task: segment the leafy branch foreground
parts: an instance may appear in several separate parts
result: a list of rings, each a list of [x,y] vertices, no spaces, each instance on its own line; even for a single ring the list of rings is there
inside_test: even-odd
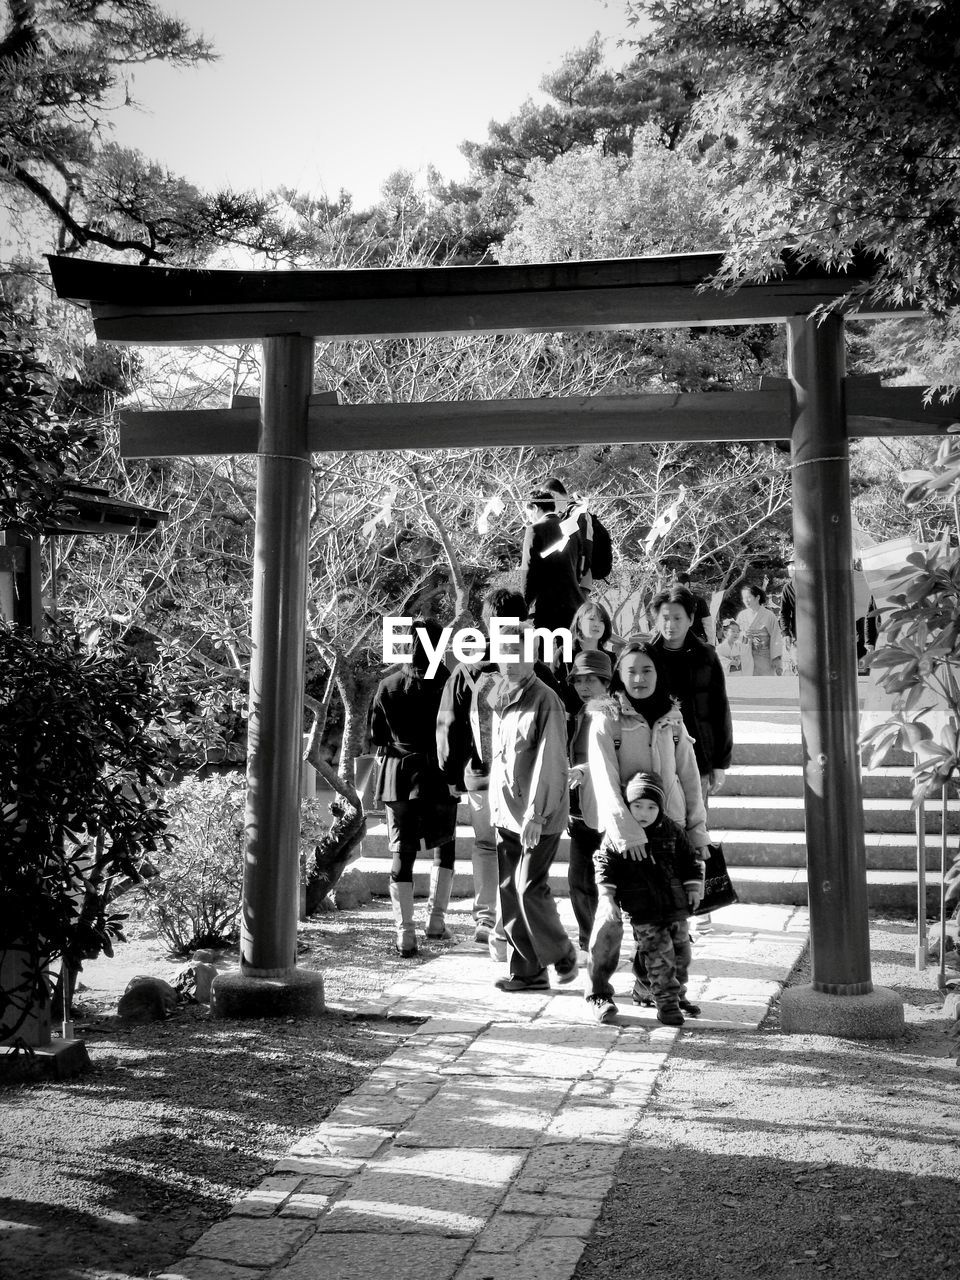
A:
[[[952,437],[942,442],[930,470],[905,472],[907,505],[939,498],[948,502],[955,522],[953,544],[948,534],[933,545],[910,553],[902,570],[892,576],[879,643],[869,662],[881,688],[893,697],[890,718],[866,731],[862,738],[868,769],[881,765],[891,749],[899,747],[913,755],[914,807],[930,796],[944,795],[960,783],[960,498],[960,440]],[[945,876],[944,901],[960,916],[960,849]]]

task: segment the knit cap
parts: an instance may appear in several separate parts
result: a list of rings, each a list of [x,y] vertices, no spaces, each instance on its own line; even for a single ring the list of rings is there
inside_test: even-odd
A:
[[[656,803],[662,812],[665,798],[663,783],[659,774],[652,772],[638,772],[628,782],[625,791],[625,796],[628,803],[643,798],[649,799]]]
[[[571,681],[579,676],[586,676],[595,675],[609,683],[612,678],[612,663],[608,654],[599,650],[581,650],[574,656],[570,676]]]

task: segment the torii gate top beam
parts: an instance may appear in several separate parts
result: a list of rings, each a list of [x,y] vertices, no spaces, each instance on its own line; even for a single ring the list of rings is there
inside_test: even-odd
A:
[[[783,274],[766,282],[720,290],[708,284],[722,265],[722,252],[515,266],[383,268],[306,271],[237,271],[131,266],[52,256],[48,259],[58,295],[90,304],[98,338],[116,343],[191,345],[297,334],[328,339],[380,338],[461,334],[570,331],[779,323],[833,303],[872,277],[872,263],[857,260],[846,272],[828,272],[785,259]],[[857,310],[860,317],[919,314],[906,309],[870,307]]]

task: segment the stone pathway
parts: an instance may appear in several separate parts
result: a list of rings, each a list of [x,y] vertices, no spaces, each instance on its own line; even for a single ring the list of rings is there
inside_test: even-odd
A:
[[[500,970],[479,948],[463,943],[393,986],[366,1013],[427,1018],[405,1043],[275,1166],[275,1170],[197,1241],[183,1261],[156,1280],[350,1280],[384,1273],[391,1280],[539,1280],[567,1280],[575,1270],[629,1137],[678,1038],[701,1029],[755,1030],[803,949],[808,929],[807,911],[794,907],[737,905],[718,914],[695,943],[689,995],[704,1011],[681,1030],[663,1027],[629,1000],[631,946],[626,938],[615,986],[621,1013],[618,1025],[598,1026],[583,998],[583,982],[537,994],[502,994],[492,985]],[[569,903],[560,901],[561,917],[573,932]]]

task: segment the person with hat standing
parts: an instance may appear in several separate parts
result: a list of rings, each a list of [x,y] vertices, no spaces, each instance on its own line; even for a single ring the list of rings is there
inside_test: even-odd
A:
[[[680,707],[663,682],[656,648],[651,640],[629,640],[619,655],[609,697],[593,700],[588,707],[587,772],[581,784],[581,807],[584,820],[604,833],[604,846],[623,858],[641,860],[647,856],[647,836],[624,800],[624,786],[639,771],[656,773],[661,780],[664,813],[683,830],[689,843],[703,860],[710,842],[694,744],[685,726]],[[600,888],[591,949],[600,928],[622,929],[615,899]],[[649,988],[641,954],[634,957],[634,1003],[645,1004],[654,998]]]
[[[588,948],[595,918],[598,895],[592,855],[600,848],[603,832],[588,823],[583,817],[580,802],[580,788],[587,771],[587,707],[593,699],[602,698],[607,694],[612,676],[612,663],[608,654],[601,649],[584,649],[575,654],[567,681],[567,700],[576,699],[580,707],[569,716],[570,801],[569,832],[568,892],[577,924],[580,950],[585,952]]]
[[[622,793],[627,809],[644,836],[644,856],[638,859],[617,852],[611,843],[605,843],[595,856],[599,894],[613,909],[599,912],[590,945],[587,967],[589,982],[586,997],[600,1023],[613,1023],[618,1013],[610,980],[618,965],[623,931],[621,911],[628,915],[636,943],[635,965],[642,964],[657,1010],[657,1021],[669,1026],[683,1026],[685,1012],[695,1017],[701,1009],[686,999],[691,947],[688,918],[702,899],[704,884],[704,864],[681,826],[666,815],[664,784],[658,772],[640,770],[629,779]]]
[[[526,524],[521,552],[521,589],[535,627],[548,629],[569,628],[574,615],[586,598],[580,586],[581,536],[577,529],[565,534],[555,510],[555,494],[539,488],[529,495],[525,504]]]

